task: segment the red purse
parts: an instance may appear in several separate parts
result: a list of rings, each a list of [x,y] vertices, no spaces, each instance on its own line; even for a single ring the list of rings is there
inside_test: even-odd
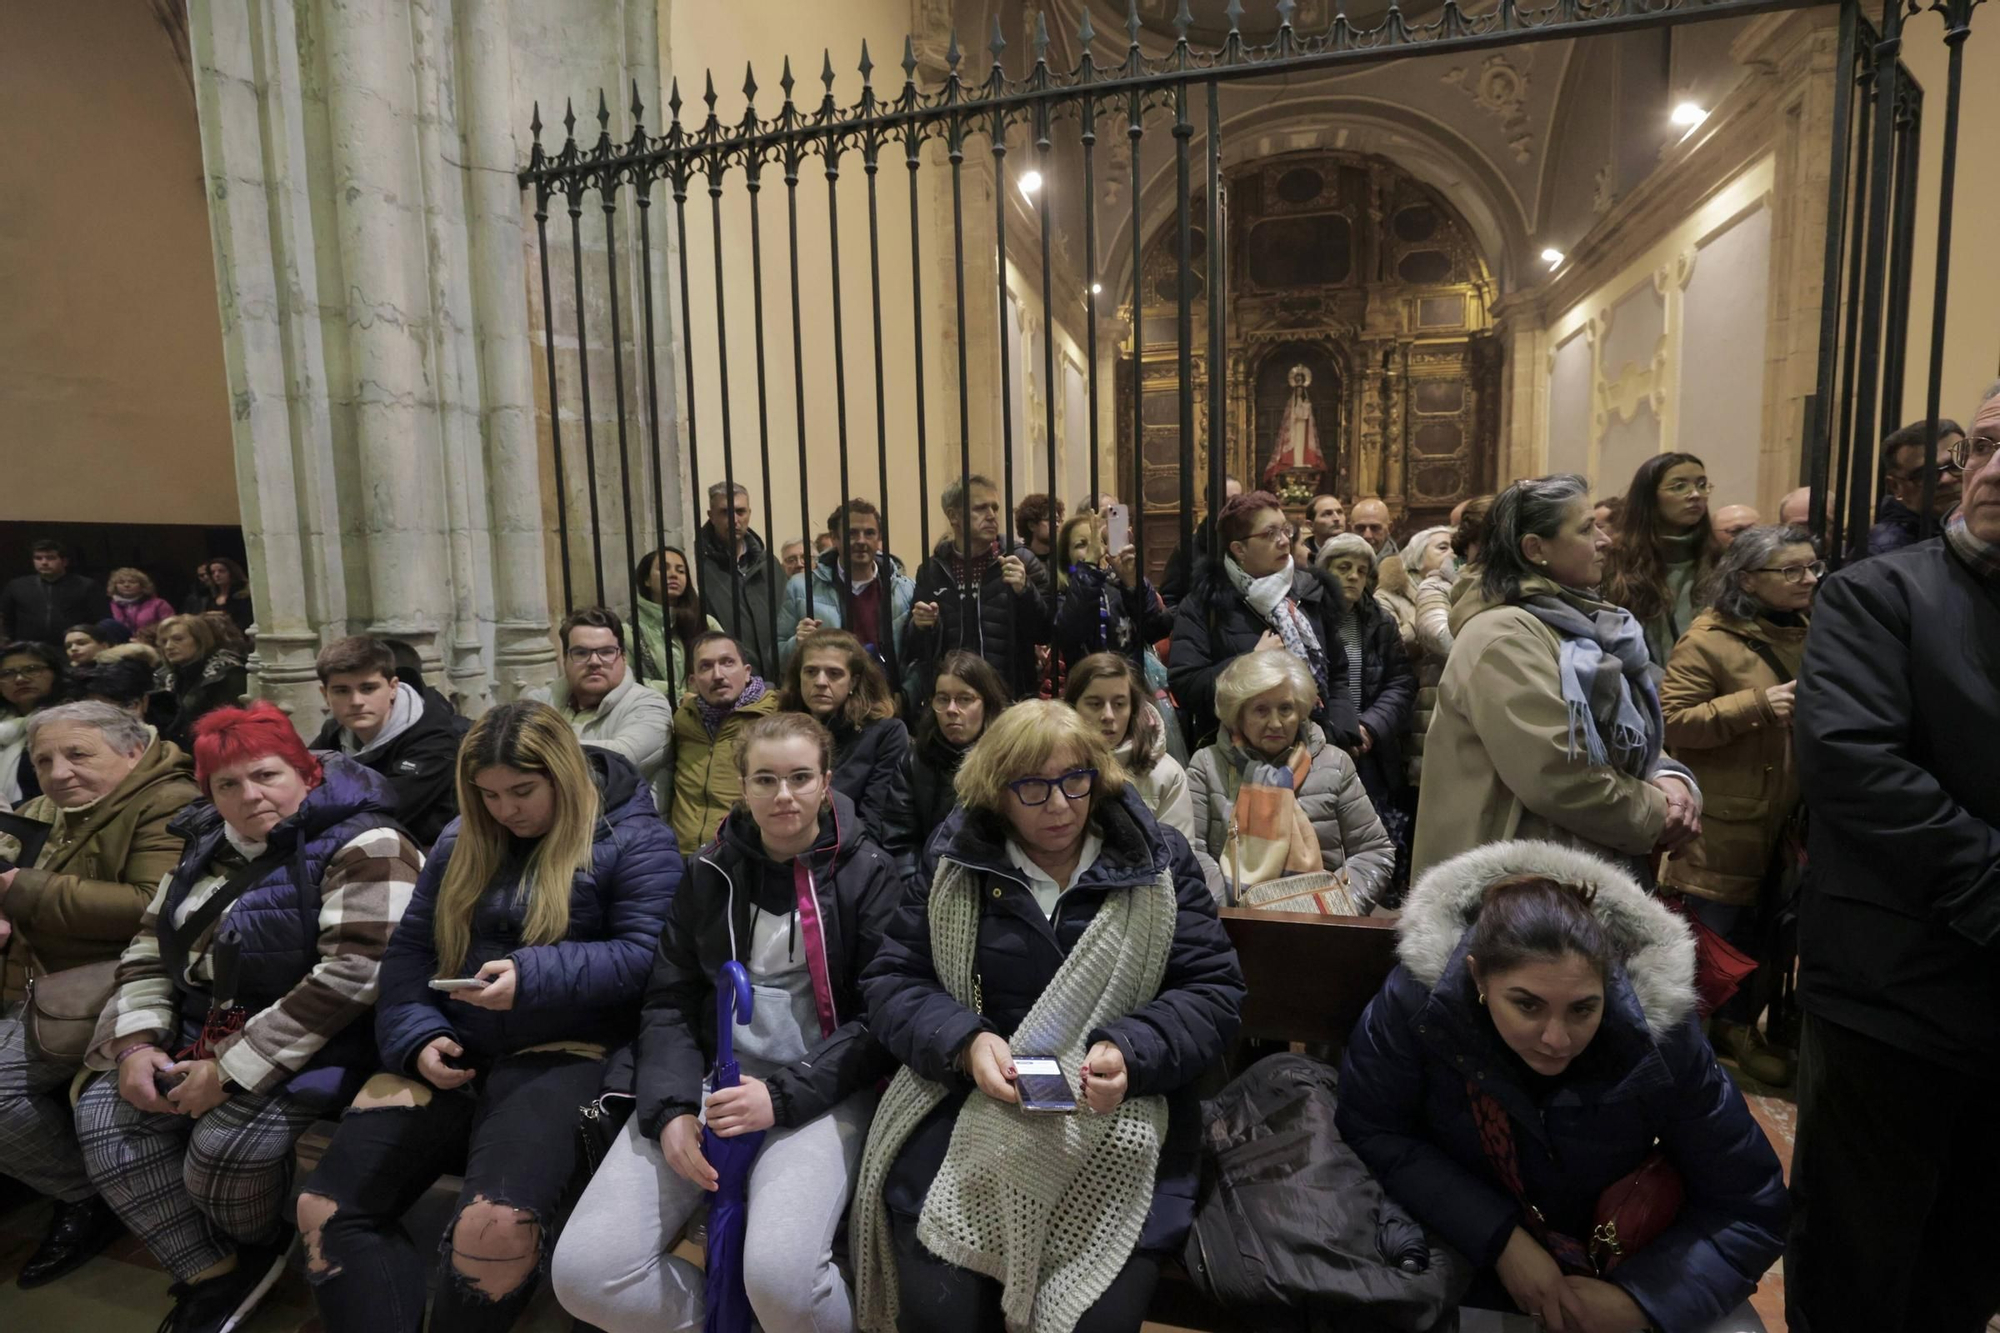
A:
[[[1468,1081],[1467,1090],[1484,1153],[1503,1183],[1524,1210],[1523,1225],[1567,1274],[1601,1277],[1610,1273],[1629,1255],[1647,1246],[1672,1224],[1684,1203],[1685,1189],[1680,1175],[1657,1148],[1632,1172],[1609,1185],[1600,1194],[1593,1214],[1593,1231],[1588,1245],[1549,1227],[1540,1210],[1526,1198],[1521,1180],[1511,1121],[1498,1100]]]
[[[1757,960],[1739,950],[1687,910],[1685,898],[1676,894],[1661,897],[1662,904],[1683,919],[1692,934],[1696,949],[1695,985],[1698,1015],[1705,1018],[1730,999],[1758,966]]]

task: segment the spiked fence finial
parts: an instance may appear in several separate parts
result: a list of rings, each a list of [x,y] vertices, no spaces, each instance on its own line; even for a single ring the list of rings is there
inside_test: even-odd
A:
[[[823,48],[823,67],[821,77],[824,86],[829,97],[831,96],[835,75],[830,56],[830,48]]]
[[[670,82],[670,95],[668,101],[668,106],[673,124],[678,125],[683,101],[678,86],[678,77],[674,76]]]
[[[713,117],[717,100],[717,94],[715,89],[712,70],[706,74],[706,84],[704,94],[704,100],[711,117]]]
[[[632,88],[632,98],[630,109],[636,126],[643,121],[645,107],[640,96],[639,88],[636,78],[631,80]]]
[[[1078,32],[1079,42],[1087,57],[1088,49],[1094,41],[1096,35],[1088,6],[1084,7]]]
[[[789,56],[786,56],[784,62],[780,83],[787,104],[792,103],[795,80],[790,64]]]
[[[1230,0],[1225,12],[1229,25],[1229,30],[1232,35],[1240,33],[1240,21],[1244,12],[1242,7],[1241,0]]]
[[[568,137],[573,140],[576,120],[573,108],[573,99],[566,98],[566,104],[564,124]]]
[[[1050,42],[1045,11],[1037,10],[1036,25],[1034,36],[1035,59],[1037,64],[1045,64],[1048,46]]]
[[[994,64],[998,67],[1002,62],[1002,54],[1007,45],[999,15],[996,12],[993,23],[993,36],[989,44],[989,49],[993,56]]]
[[[959,43],[957,30],[955,24],[951,31],[947,53],[947,63],[954,76],[962,59]]]
[[[918,67],[914,51],[913,39],[910,35],[906,34],[902,67],[906,76],[906,83],[914,84],[914,75]]]
[[[746,73],[742,90],[746,99],[746,106],[753,101],[758,88],[751,63],[746,60]]]
[[[1189,6],[1189,0],[1180,0],[1174,19],[1174,24],[1178,41],[1186,43],[1188,33],[1193,21]]]
[[[864,38],[862,42],[861,59],[858,68],[866,85],[870,80],[874,66],[869,52],[868,41]]]
[[[1142,29],[1142,24],[1139,13],[1137,0],[1130,0],[1128,7],[1128,15],[1126,25],[1131,46],[1135,48],[1139,46],[1139,35]]]
[[[531,133],[538,143],[540,136],[543,125],[539,112],[539,103],[538,98],[533,104],[530,125]]]
[[[1277,9],[1281,28],[1290,28],[1292,24],[1292,16],[1296,6],[1294,0],[1278,0]]]

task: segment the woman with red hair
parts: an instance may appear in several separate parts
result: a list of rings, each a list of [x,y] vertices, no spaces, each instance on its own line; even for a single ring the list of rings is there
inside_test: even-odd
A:
[[[393,820],[397,796],[387,780],[342,755],[309,753],[282,711],[260,702],[209,713],[194,727],[195,776],[204,794],[169,826],[186,838],[186,853],[159,887],[119,965],[116,990],[101,1016],[87,1066],[103,1074],[85,1086],[75,1114],[86,1167],[104,1200],[175,1278],[172,1327],[180,1331],[234,1328],[280,1275],[292,1241],[287,1208],[295,1141],[317,1120],[342,1108],[377,1064],[371,1021],[381,955],[414,890],[423,855]]]

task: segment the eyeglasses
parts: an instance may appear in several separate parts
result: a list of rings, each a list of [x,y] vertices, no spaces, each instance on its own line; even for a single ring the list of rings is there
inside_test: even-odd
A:
[[[1692,494],[1706,496],[1713,492],[1714,487],[1712,482],[1705,477],[1693,481],[1681,480],[1664,485],[1658,490],[1661,495],[1677,498],[1684,498]]]
[[[1814,561],[1806,564],[1792,565],[1781,567],[1759,567],[1753,572],[1774,572],[1783,575],[1785,582],[1792,584],[1804,583],[1809,576],[1814,580],[1823,579],[1829,566],[1823,561]]]
[[[0,681],[17,682],[27,681],[46,674],[53,674],[53,668],[39,664],[34,666],[11,668],[0,670]]]
[[[2000,441],[1990,437],[1981,436],[1962,439],[1950,448],[1948,459],[1940,461],[1939,467],[1961,472],[1969,466],[1976,463],[1983,467],[2000,449]]]
[[[1046,804],[1058,787],[1068,802],[1080,801],[1092,793],[1098,772],[1095,768],[1086,767],[1067,772],[1054,779],[1035,777],[1020,779],[1006,784],[1022,805],[1032,807]]]
[[[1288,541],[1290,536],[1290,530],[1288,525],[1280,523],[1269,526],[1261,530],[1248,534],[1249,539],[1260,539],[1268,541]]]
[[[615,646],[594,648],[575,647],[569,648],[566,653],[567,658],[572,664],[583,665],[594,661],[608,663],[615,661],[622,655],[622,648]]]
[[[761,772],[749,775],[744,782],[747,793],[762,799],[774,798],[781,790],[788,788],[793,792],[801,794],[810,792],[826,775],[808,770],[801,770],[784,775]]]

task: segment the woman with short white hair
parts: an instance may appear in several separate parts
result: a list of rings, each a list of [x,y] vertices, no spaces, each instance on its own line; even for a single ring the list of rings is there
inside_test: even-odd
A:
[[[119,1233],[118,1224],[92,1185],[77,1144],[67,1094],[77,1063],[26,1042],[22,1003],[28,980],[115,961],[133,934],[155,889],[180,858],[182,838],[168,827],[175,816],[198,797],[189,757],[128,712],[106,702],[59,704],[27,719],[26,748],[44,794],[22,808],[22,815],[51,825],[50,835],[31,865],[0,872],[0,949],[6,961],[0,987],[0,1172],[16,1177],[56,1203],[47,1234],[20,1272],[20,1286],[42,1286],[79,1266]]]
[[[1302,661],[1281,650],[1266,650],[1237,657],[1217,680],[1218,740],[1194,754],[1187,774],[1194,813],[1193,846],[1218,895],[1233,899],[1241,888],[1291,874],[1344,870],[1358,910],[1367,911],[1391,880],[1395,848],[1362,786],[1354,761],[1326,738],[1312,718],[1317,686]],[[1245,782],[1277,790],[1280,815],[1266,825],[1262,816],[1272,807],[1260,801],[1257,817],[1238,820],[1238,802]]]

